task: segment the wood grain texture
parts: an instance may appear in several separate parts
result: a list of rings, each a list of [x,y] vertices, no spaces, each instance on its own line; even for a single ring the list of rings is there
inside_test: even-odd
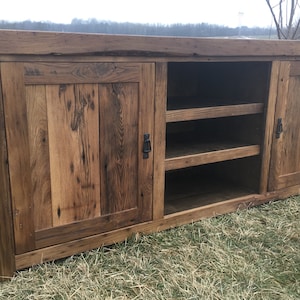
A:
[[[154,102],[155,80],[155,67],[154,63],[148,63],[146,64],[141,64],[141,80],[139,88],[140,105],[139,120],[139,133],[138,150],[139,165],[138,174],[139,216],[140,221],[147,221],[152,219],[153,213],[153,148],[156,145],[153,145],[154,128]],[[152,146],[152,150],[149,154],[149,158],[145,159],[143,157],[143,152],[144,134],[149,134]]]
[[[286,104],[288,99],[288,92],[289,82],[290,68],[291,66],[289,62],[281,62],[280,66],[278,86],[276,107],[274,119],[275,125],[273,133],[273,140],[272,144],[271,157],[269,179],[269,190],[273,191],[277,189],[277,182],[280,175],[281,169],[282,149],[283,141],[282,136],[277,139],[275,134],[278,118],[283,118],[283,126],[285,121]]]
[[[282,138],[283,138],[282,161],[281,170],[282,174],[287,174],[291,173],[300,172],[300,100],[299,96],[300,94],[300,76],[291,76],[289,80],[288,102],[287,102],[285,119],[284,122],[284,132]]]
[[[248,146],[239,147],[228,149],[214,151],[188,155],[169,158],[165,159],[165,169],[166,171],[194,166],[218,162],[240,158],[252,156],[260,154],[260,145],[252,145]]]
[[[298,61],[293,61],[290,68],[290,76],[300,76],[300,62]]]
[[[100,166],[101,172],[101,212],[103,215],[113,213],[132,208],[137,207],[138,189],[138,126],[139,106],[138,83],[119,83],[111,84],[99,84],[100,111],[100,150],[101,162]]]
[[[124,211],[99,217],[96,217],[92,219],[80,221],[65,225],[47,229],[36,232],[36,247],[37,249],[70,241],[83,238],[105,232],[131,225],[137,222],[137,208]]]
[[[100,211],[99,196],[100,192],[99,165],[99,126],[97,86],[88,84],[80,85],[62,85],[50,85],[46,87],[49,139],[50,163],[53,215],[53,225],[56,226],[65,224],[80,220],[92,218],[100,215]]]
[[[4,115],[2,94],[1,75],[1,67],[0,69],[0,218],[1,222],[0,231],[0,281],[11,277],[16,270],[15,261],[14,237],[13,228],[12,210],[11,205],[10,183],[9,179],[8,158],[5,128]]]
[[[166,112],[166,122],[170,122],[187,121],[203,119],[224,117],[244,115],[255,114],[263,112],[264,104],[262,103],[255,103],[251,104],[229,105],[211,107],[199,108],[184,109],[176,110],[170,110]]]
[[[52,227],[52,211],[51,192],[50,169],[49,147],[47,114],[46,97],[46,87],[42,85],[38,86],[26,86],[26,101],[28,124],[28,128],[30,152],[30,156],[32,191],[32,199],[34,207],[34,220],[35,230],[37,230]]]
[[[34,249],[35,245],[34,228],[34,221],[32,197],[31,184],[30,159],[27,115],[25,88],[23,78],[23,64],[19,63],[2,63],[1,67],[2,85],[3,91],[4,109],[6,128],[10,177],[13,208],[14,224],[15,246],[17,255]]]
[[[158,37],[90,34],[67,33],[12,31],[0,30],[0,54],[39,54],[43,55],[74,54],[87,54],[126,55],[135,56],[139,55],[148,56],[187,56],[191,57],[204,56],[220,56],[224,57],[229,56],[264,56],[268,57],[273,56],[283,57],[292,56],[299,57],[300,49],[300,45],[296,41],[258,40],[221,39],[199,38],[175,37]]]
[[[119,82],[126,79],[126,82],[137,82],[140,77],[140,69],[137,63],[63,63],[24,63],[24,78],[25,84],[49,84],[72,83],[108,83]]]
[[[275,122],[277,122],[278,118],[282,118],[283,127],[283,131],[279,139],[274,138],[273,142],[270,178],[270,190],[279,189],[298,184],[300,179],[300,154],[299,150],[300,146],[300,121],[299,117],[300,109],[299,99],[300,87],[300,76],[294,69],[292,77],[290,71],[292,69],[293,63],[281,63],[282,67],[280,75],[278,98],[276,107]]]
[[[274,119],[277,96],[280,65],[280,61],[273,61],[272,66],[270,77],[269,94],[268,98],[266,115],[265,128],[264,142],[262,150],[262,163],[261,172],[260,189],[260,193],[266,193],[268,188],[269,172],[270,168],[271,154],[271,149],[273,137],[274,129],[274,124],[275,120]]]
[[[153,179],[154,177],[153,202],[153,218],[154,220],[162,218],[164,214],[164,200],[165,178],[165,167],[164,165],[166,141],[166,114],[167,88],[167,63],[160,63],[156,65],[155,90],[155,101],[154,136],[154,171]]]
[[[289,80],[288,96],[288,100],[286,103],[285,116],[283,125],[282,144],[281,143],[282,148],[277,150],[281,152],[280,170],[279,177],[277,183],[277,188],[279,189],[294,185],[300,184],[300,117],[299,119],[300,111],[300,103],[299,99],[300,89],[300,76],[291,76]]]
[[[210,217],[232,212],[240,209],[244,209],[259,205],[275,199],[283,199],[290,195],[300,194],[300,186],[295,186],[290,188],[279,191],[269,193],[262,195],[254,194],[238,198],[222,202],[215,203],[207,206],[189,210],[178,213],[165,216],[164,219],[137,224],[105,233],[84,238],[34,251],[24,254],[16,256],[16,265],[17,269],[25,268],[37,264],[56,259],[62,258],[102,246],[111,244],[122,241],[136,233],[151,233],[164,230],[170,228],[180,226],[195,221]]]

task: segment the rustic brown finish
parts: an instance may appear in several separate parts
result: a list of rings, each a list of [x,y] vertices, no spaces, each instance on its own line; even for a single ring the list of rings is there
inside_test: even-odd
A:
[[[137,82],[140,78],[140,69],[137,63],[124,63],[120,64],[114,63],[82,63],[78,64],[70,63],[25,63],[24,66],[25,84],[59,84],[63,82],[68,83],[109,83],[117,83],[125,79],[128,82]]]
[[[25,91],[22,68],[22,64],[12,63],[2,63],[1,68],[4,108],[6,127],[7,140],[9,155],[9,164],[11,188],[13,213],[14,217],[14,229],[16,253],[23,253],[35,249],[34,224],[34,220],[31,185],[30,162],[30,157],[28,137],[28,125],[26,113]]]
[[[189,154],[182,156],[177,156],[170,158],[166,158],[165,163],[165,171],[171,170],[194,166],[211,163],[234,159],[251,156],[258,155],[260,152],[260,147],[257,145],[253,145],[251,146],[247,146],[239,147],[228,149],[213,151],[201,153],[193,154]]]
[[[260,191],[262,193],[266,193],[268,189],[269,171],[270,167],[271,153],[271,148],[273,139],[274,125],[275,119],[274,121],[275,109],[276,105],[278,81],[280,68],[280,61],[274,61],[272,65],[271,75],[270,80],[268,103],[266,114],[266,118],[265,133],[262,160],[261,176]]]
[[[155,107],[155,115],[154,124],[155,128],[154,137],[154,173],[153,175],[156,180],[154,181],[153,204],[153,218],[154,220],[162,218],[164,214],[164,196],[165,174],[165,168],[164,164],[165,158],[165,136],[166,132],[165,127],[160,124],[165,124],[166,120],[166,115],[167,87],[167,64],[163,63],[158,63],[160,64],[156,64],[156,68]]]
[[[248,207],[300,193],[300,105],[297,98],[300,93],[300,47],[299,42],[159,37],[117,36],[89,34],[7,31],[0,31],[0,254],[0,278],[11,276],[15,270],[45,261],[56,259],[122,240],[138,232],[149,233]],[[277,121],[282,118],[283,131],[278,135]]]
[[[97,100],[98,96],[96,86],[92,85],[47,85],[46,90],[48,118],[50,166],[52,194],[53,226],[63,225],[74,221],[92,218],[100,215],[100,208],[96,200],[100,192],[99,181],[99,146],[97,136],[95,133],[99,132],[98,105]]]
[[[296,73],[296,68],[292,66],[295,63],[282,63],[281,67],[276,110],[274,135],[275,137],[276,126],[279,118],[282,118],[283,130],[279,138],[274,138],[273,140],[271,165],[270,190],[274,190],[296,185],[300,179],[300,163],[299,159],[300,155],[299,151],[300,147],[299,140],[300,142],[300,120],[299,116],[300,112],[300,104],[299,100],[300,86],[300,72]],[[290,73],[290,69],[294,69],[292,73]],[[297,62],[295,66],[299,66]]]
[[[39,211],[40,213],[34,215],[34,219],[35,229],[37,230],[45,228],[52,227],[51,188],[49,163],[49,149],[48,128],[47,117],[46,94],[46,90],[45,86],[28,86],[26,89],[26,102],[28,122],[28,130],[30,150],[30,163],[32,187],[32,194],[33,204],[35,211]]]
[[[170,110],[166,112],[166,122],[171,122],[186,121],[203,119],[234,116],[253,114],[262,113],[264,105],[261,103],[255,103],[253,104],[246,104],[234,105],[200,108],[196,108],[177,110]]]
[[[278,192],[268,193],[264,195],[254,194],[234,199],[228,201],[215,203],[210,205],[166,216],[162,219],[154,221],[143,223],[98,235],[88,237],[34,251],[24,254],[16,256],[16,265],[17,269],[25,268],[37,264],[52,260],[69,256],[79,252],[82,252],[105,245],[116,243],[121,241],[137,233],[150,233],[164,230],[172,227],[176,227],[210,217],[214,217],[226,213],[234,212],[238,209],[248,208],[268,202],[275,199],[283,199],[290,195],[300,194],[300,185]]]
[[[37,249],[73,240],[78,239],[113,230],[116,228],[120,228],[131,225],[136,223],[136,214],[137,216],[136,208],[135,208],[119,212],[112,214],[108,214],[104,216],[87,220],[80,221],[65,225],[39,231],[36,232],[36,247]]]
[[[5,115],[9,126],[8,146],[11,151],[10,159],[11,175],[20,171],[19,177],[12,178],[12,193],[16,212],[21,211],[26,215],[26,226],[30,226],[30,238],[20,232],[19,223],[15,223],[16,247],[17,253],[51,245],[78,238],[130,225],[138,221],[150,220],[152,216],[152,189],[153,157],[151,152],[148,160],[142,158],[143,134],[148,132],[153,139],[154,93],[154,64],[136,64],[128,69],[128,64],[103,64],[89,65],[90,80],[107,83],[87,83],[85,77],[80,83],[80,77],[76,79],[76,83],[67,75],[64,81],[60,76],[53,84],[45,84],[38,76],[43,72],[36,72],[34,80],[23,80],[23,75],[28,76],[28,68],[21,63],[8,63],[1,66],[7,80],[3,80],[6,109]],[[12,139],[16,134],[13,121],[22,119],[22,129],[18,140]],[[69,63],[67,70],[84,69],[86,65],[77,64],[72,68]],[[28,201],[27,206],[20,200],[27,197]],[[114,69],[122,71],[106,75]],[[40,65],[31,64],[32,68],[38,69]],[[83,229],[79,231],[74,222]],[[15,197],[22,192],[24,197]],[[14,110],[17,105],[20,111]],[[125,72],[129,70],[127,79]],[[26,178],[21,177],[26,172]]]
[[[14,244],[14,239],[12,218],[11,199],[9,184],[8,159],[7,147],[6,142],[5,127],[3,105],[1,81],[1,70],[0,72],[0,218],[1,222],[0,231],[0,281],[7,278],[10,278],[16,270],[14,254],[15,253]]]
[[[267,40],[263,41],[255,40],[232,40],[226,39],[159,37],[104,35],[69,33],[32,32],[20,31],[8,31],[2,30],[0,33],[0,43],[1,45],[0,54],[39,54],[43,55],[82,54],[127,55],[176,56],[196,57],[199,56],[220,56],[224,57],[228,56],[235,57],[243,56],[256,57],[262,56],[269,57],[275,56],[280,57],[292,56],[299,57],[300,49],[299,43],[292,41],[287,41]]]
[[[118,84],[100,85],[100,141],[101,163],[101,211],[104,215],[136,207],[138,195],[138,148],[137,150],[139,128],[138,125],[138,101],[139,97],[137,84],[119,83]],[[107,118],[111,121],[107,123]]]
[[[141,64],[141,83],[139,91],[140,102],[144,105],[140,105],[139,120],[140,127],[138,149],[139,168],[138,173],[139,197],[139,210],[140,220],[148,220],[152,219],[153,213],[153,152],[152,147],[148,158],[144,160],[142,148],[143,150],[144,134],[149,134],[151,143],[153,144],[154,128],[154,105],[155,73],[155,64]]]

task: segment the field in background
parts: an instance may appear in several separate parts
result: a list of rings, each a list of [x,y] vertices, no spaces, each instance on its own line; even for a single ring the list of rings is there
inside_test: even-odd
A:
[[[144,299],[223,299],[300,299],[300,196],[250,209],[205,220],[192,224],[146,236],[137,235],[125,242],[95,250],[63,260],[34,267],[20,272],[9,282],[0,283],[0,299]]]

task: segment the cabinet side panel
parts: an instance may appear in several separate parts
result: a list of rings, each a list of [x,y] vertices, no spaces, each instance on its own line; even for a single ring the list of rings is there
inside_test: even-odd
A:
[[[52,227],[52,208],[51,197],[50,174],[49,152],[48,133],[46,97],[46,87],[43,85],[32,85],[26,87],[26,100],[29,136],[30,152],[31,177],[32,183],[32,195],[34,206],[34,216],[35,230],[38,230]]]
[[[1,68],[4,110],[6,127],[9,166],[13,209],[14,225],[15,245],[16,253],[18,254],[33,250],[35,246],[33,206],[31,194],[31,184],[30,157],[28,135],[28,129],[25,88],[23,74],[23,64],[19,63],[2,63]]]
[[[138,146],[138,83],[117,83],[113,84],[99,84],[100,113],[100,147],[101,163],[100,167],[101,171],[101,210],[102,214],[109,214],[137,207],[138,176],[137,178],[138,155],[137,150]]]
[[[0,281],[8,277],[12,276],[15,270],[15,264],[14,245],[13,238],[14,240],[12,219],[11,202],[9,183],[8,163],[7,150],[5,131],[4,117],[2,96],[1,79],[1,69],[0,72]]]
[[[100,215],[99,190],[100,186],[99,173],[99,133],[98,102],[97,85],[88,84],[68,85],[63,84],[59,85],[47,85],[46,89],[47,105],[49,140],[50,166],[53,219],[53,226],[63,225],[76,221],[93,218]]]

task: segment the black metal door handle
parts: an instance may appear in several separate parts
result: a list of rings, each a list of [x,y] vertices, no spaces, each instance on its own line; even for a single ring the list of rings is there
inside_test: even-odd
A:
[[[150,134],[144,134],[143,151],[143,159],[148,159],[149,157],[149,152],[151,152],[151,147]]]
[[[282,118],[278,118],[276,130],[276,138],[279,139],[281,134],[283,131],[283,129]]]

